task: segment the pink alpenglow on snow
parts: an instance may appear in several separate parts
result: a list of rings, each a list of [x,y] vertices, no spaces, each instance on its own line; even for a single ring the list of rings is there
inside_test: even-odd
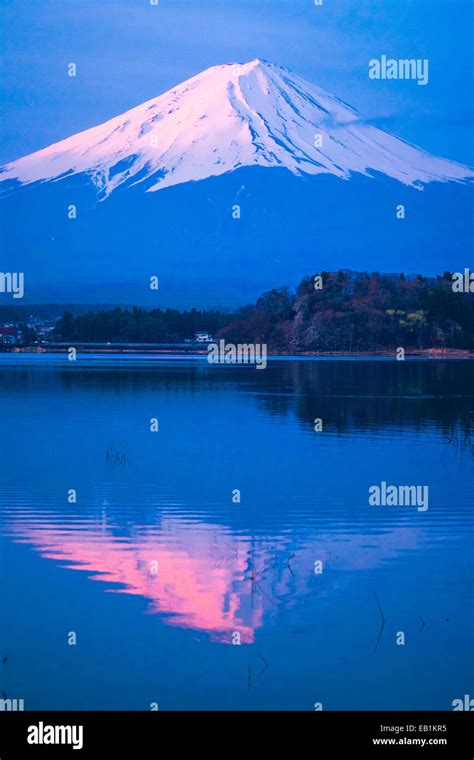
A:
[[[353,173],[370,176],[378,172],[404,184],[420,188],[431,182],[462,182],[474,179],[474,170],[458,163],[434,156],[373,126],[359,113],[341,100],[280,66],[257,59],[247,63],[214,66],[184,82],[173,89],[108,121],[6,165],[1,171],[0,181],[15,180],[22,184],[59,180],[65,175],[88,173],[103,199],[126,182],[129,186],[143,184],[148,192],[224,174],[244,166],[279,167],[298,175],[332,174],[347,181]]]

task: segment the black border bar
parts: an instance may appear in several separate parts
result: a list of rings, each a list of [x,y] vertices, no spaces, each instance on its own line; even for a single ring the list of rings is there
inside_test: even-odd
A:
[[[88,757],[144,757],[189,751],[223,757],[237,753],[252,757],[261,749],[267,756],[273,749],[280,755],[288,751],[296,757],[309,752],[311,757],[328,758],[342,756],[353,757],[356,753],[362,757],[451,758],[455,760],[474,760],[474,712],[374,711],[269,712],[265,711],[209,712],[205,711],[181,712],[168,711],[146,712],[72,711],[52,712],[0,712],[0,760],[14,760],[25,757],[79,758]],[[78,745],[82,726],[82,748],[73,749],[73,744],[32,744],[26,739],[66,738]],[[71,728],[51,731],[50,726]]]

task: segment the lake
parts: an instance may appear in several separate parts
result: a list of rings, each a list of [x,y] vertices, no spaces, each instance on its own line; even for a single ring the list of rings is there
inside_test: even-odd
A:
[[[446,709],[473,689],[473,483],[474,361],[393,360],[270,359],[267,368],[209,365],[203,357],[82,356],[70,363],[65,355],[1,354],[0,359],[0,402],[2,425],[0,520],[1,625],[0,630],[0,691],[9,698],[25,699],[25,709],[224,709],[249,710]],[[382,484],[428,486],[429,507],[369,505],[369,487]]]

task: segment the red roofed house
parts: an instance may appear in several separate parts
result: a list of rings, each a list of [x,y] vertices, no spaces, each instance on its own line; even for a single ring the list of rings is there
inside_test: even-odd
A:
[[[13,327],[0,327],[0,343],[12,345],[16,344],[18,340],[18,332],[17,328]]]

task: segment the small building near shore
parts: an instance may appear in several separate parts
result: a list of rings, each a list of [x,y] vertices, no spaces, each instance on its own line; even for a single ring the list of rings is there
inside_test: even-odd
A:
[[[0,327],[0,343],[11,345],[17,345],[19,338],[19,334],[17,328],[13,327]]]
[[[202,343],[208,343],[213,342],[214,339],[210,333],[203,331],[199,331],[195,333],[195,342]]]

